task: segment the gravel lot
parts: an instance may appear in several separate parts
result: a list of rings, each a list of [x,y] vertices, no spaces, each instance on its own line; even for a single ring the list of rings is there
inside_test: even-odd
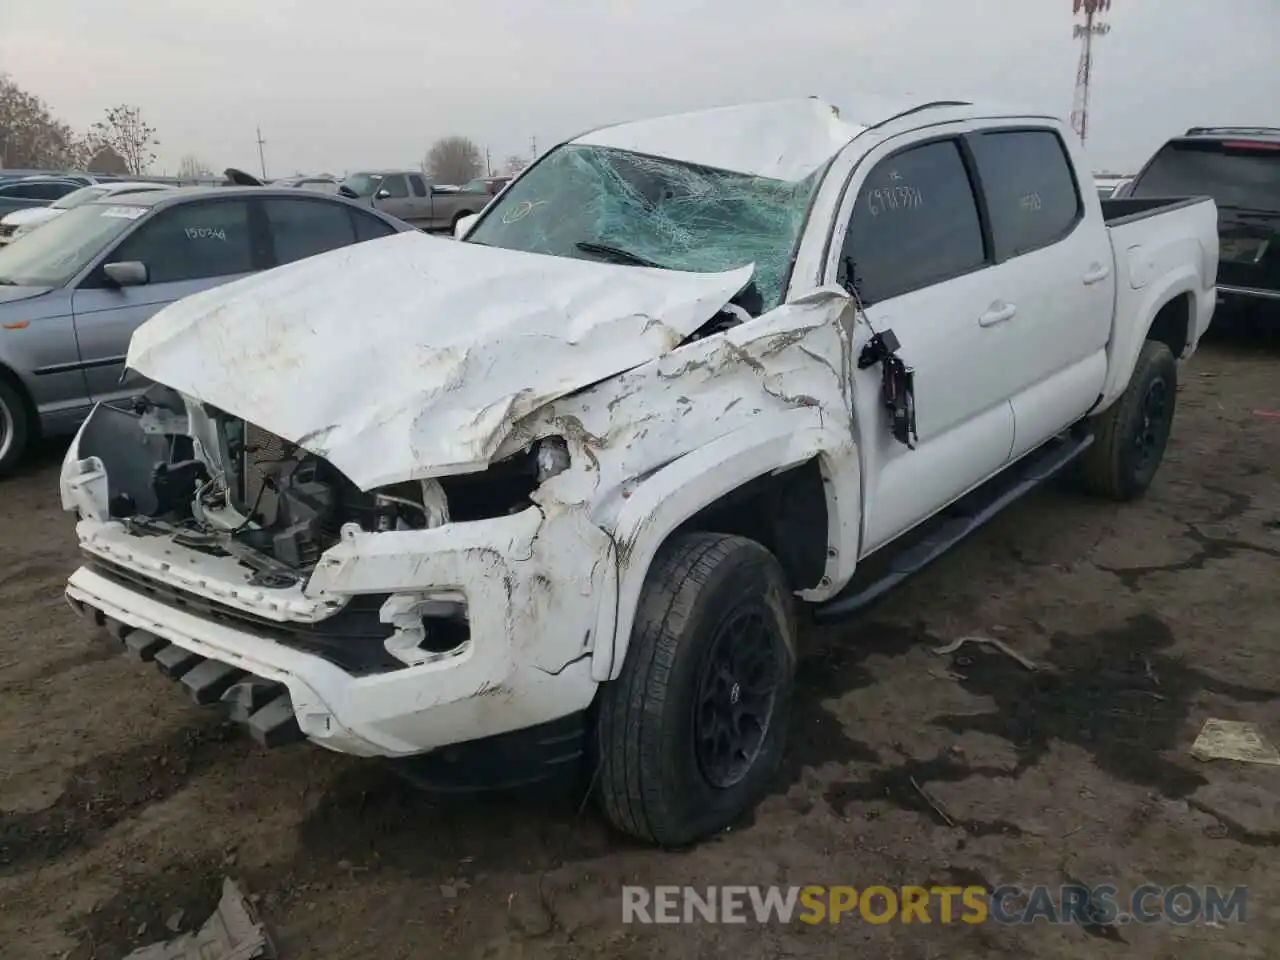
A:
[[[304,746],[265,753],[194,705],[151,667],[132,664],[70,613],[61,585],[76,561],[71,524],[59,511],[55,476],[63,448],[51,444],[26,475],[0,484],[0,953],[7,959],[111,960],[168,934],[165,923],[181,910],[185,929],[207,916],[228,873],[255,893],[285,960],[488,957],[747,958],[876,956],[885,960],[942,958],[1237,958],[1274,956],[1280,921],[1280,768],[1190,759],[1188,748],[1208,716],[1250,721],[1280,742],[1280,418],[1255,411],[1280,411],[1279,351],[1265,344],[1219,341],[1204,348],[1183,374],[1178,423],[1164,469],[1145,501],[1127,508],[1080,498],[1066,487],[1039,492],[889,598],[866,619],[836,629],[808,630],[789,758],[776,790],[751,822],[689,852],[652,852],[614,836],[593,812],[556,793],[442,799],[415,793],[376,766]],[[1021,927],[954,925],[622,926],[620,884],[1059,884],[1069,879],[1131,888],[1141,883],[1250,885],[1248,923],[1222,926]],[[1033,673],[998,652],[967,646],[950,658],[929,649],[972,632],[1001,637],[1042,666]]]

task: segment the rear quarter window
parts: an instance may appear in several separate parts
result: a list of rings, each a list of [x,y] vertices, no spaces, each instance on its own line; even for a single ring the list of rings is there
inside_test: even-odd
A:
[[[1074,172],[1064,146],[1057,134],[1049,129],[981,132],[970,140],[989,212],[996,258],[1005,259],[1031,252],[1059,241],[1069,234],[1081,217],[1083,209]]]

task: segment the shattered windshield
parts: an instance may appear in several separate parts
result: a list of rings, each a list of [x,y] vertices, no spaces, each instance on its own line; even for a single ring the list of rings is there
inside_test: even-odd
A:
[[[767,311],[781,302],[787,267],[820,175],[816,173],[801,181],[790,182],[719,170],[610,148],[574,145],[558,148],[510,186],[465,239],[470,242],[535,253],[695,272],[722,272],[755,263],[754,279]]]

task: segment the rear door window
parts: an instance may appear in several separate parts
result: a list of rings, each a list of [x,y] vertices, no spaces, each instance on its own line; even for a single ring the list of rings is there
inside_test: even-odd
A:
[[[1219,206],[1280,212],[1280,144],[1241,140],[1192,140],[1172,141],[1159,151],[1143,173],[1136,179],[1127,195],[1131,197],[1168,197],[1211,196]]]
[[[1002,260],[1039,249],[1065,238],[1080,219],[1083,209],[1072,166],[1064,146],[1056,133],[1049,130],[1017,130],[980,133],[969,138],[989,211],[996,257]]]
[[[416,174],[411,174],[409,179],[411,184],[413,193],[415,197],[423,197],[427,196],[427,190],[426,185],[422,177]]]
[[[883,160],[870,172],[859,193],[842,249],[841,278],[853,285],[863,305],[870,305],[980,268],[987,260],[979,212],[965,163],[955,140],[942,140],[913,147]]]
[[[253,268],[253,247],[248,203],[243,200],[210,200],[187,203],[161,211],[127,237],[109,257],[111,261],[140,261],[148,267],[150,283],[178,282],[227,276],[250,272]]]
[[[305,199],[266,199],[264,204],[273,240],[277,264],[285,264],[354,243],[356,239],[354,225],[346,205]]]

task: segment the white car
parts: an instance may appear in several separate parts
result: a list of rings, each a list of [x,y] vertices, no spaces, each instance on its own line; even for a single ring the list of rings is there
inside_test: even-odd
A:
[[[48,206],[25,208],[11,213],[0,219],[0,245],[4,245],[28,233],[65,212],[87,202],[103,198],[146,191],[166,189],[166,185],[148,182],[121,182],[96,184],[71,192]]]
[[[605,816],[621,831],[670,847],[723,831],[767,792],[785,747],[801,602],[823,620],[852,615],[1053,474],[1075,465],[1088,490],[1122,501],[1142,495],[1154,478],[1172,427],[1180,358],[1190,357],[1214,314],[1218,215],[1210,199],[1101,202],[1070,127],[1042,114],[947,101],[841,111],[815,98],[713,109],[598,129],[550,150],[444,244],[413,231],[319,255],[177,301],[134,332],[125,365],[161,386],[135,406],[98,406],[68,450],[59,484],[85,559],[66,587],[70,604],[205,703],[222,703],[265,744],[304,738],[335,751],[385,759],[419,782],[470,786],[524,782],[587,760]]]

